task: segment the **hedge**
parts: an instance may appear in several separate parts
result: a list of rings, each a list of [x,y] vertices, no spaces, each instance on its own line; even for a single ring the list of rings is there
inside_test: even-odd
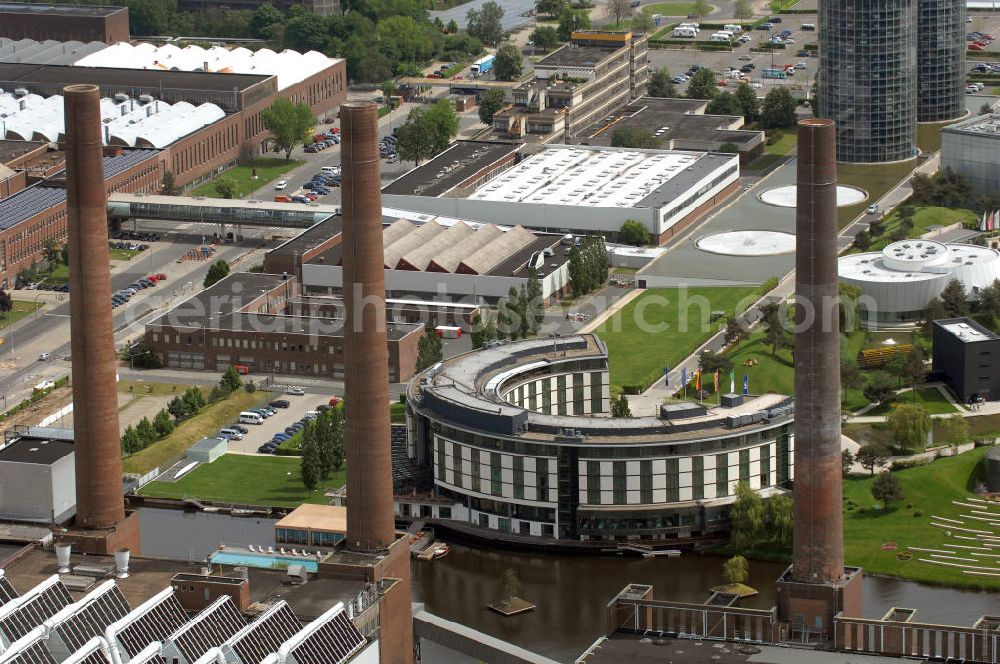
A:
[[[64,376],[54,381],[54,387],[38,391],[33,392],[31,396],[25,399],[6,412],[0,415],[0,422],[21,412],[31,405],[45,397],[54,389],[67,385],[69,382],[69,376]]]
[[[712,51],[722,51],[731,52],[734,50],[732,46],[728,44],[716,42],[696,42],[680,39],[672,39],[660,40],[650,39],[647,43],[648,47],[653,48],[669,48],[673,47],[692,48],[695,50]]]

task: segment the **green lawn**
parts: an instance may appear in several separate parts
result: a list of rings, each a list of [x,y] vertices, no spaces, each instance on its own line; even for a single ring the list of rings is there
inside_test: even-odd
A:
[[[913,239],[926,233],[928,228],[935,225],[946,226],[956,223],[975,221],[976,216],[974,211],[966,209],[954,209],[932,206],[916,208],[913,219],[914,225],[908,236]],[[898,208],[884,219],[885,232],[874,240],[867,251],[880,251],[891,242],[890,237],[899,226],[899,219]],[[853,248],[848,251],[852,253],[857,251]]]
[[[69,273],[68,266],[64,264],[55,265],[48,273],[39,273],[39,283],[54,284],[66,284],[69,280]]]
[[[842,185],[852,186],[862,189],[868,193],[868,198],[858,204],[838,208],[838,226],[842,228],[857,217],[867,206],[881,198],[884,194],[910,175],[917,163],[915,159],[897,163],[885,164],[858,164],[838,163],[838,182]]]
[[[23,318],[33,314],[36,310],[40,309],[44,306],[44,302],[39,302],[20,300],[13,300],[11,312],[0,313],[0,329],[5,328]]]
[[[663,367],[672,367],[691,353],[724,324],[724,318],[709,324],[711,311],[723,311],[729,316],[738,308],[742,311],[757,298],[757,289],[750,287],[719,287],[714,288],[668,288],[647,290],[601,324],[596,331],[608,347],[612,389],[619,390],[625,385],[646,387],[663,376]]]
[[[733,363],[737,379],[737,387],[741,386],[743,374],[749,374],[750,391],[755,394],[768,392],[790,395],[794,395],[794,366],[790,349],[780,350],[773,354],[770,347],[764,344],[764,330],[755,330],[749,339],[730,352],[729,356]],[[854,332],[843,336],[843,353],[853,358],[865,344],[866,335],[862,332]],[[845,409],[860,398],[863,406],[868,403],[860,393],[860,389],[849,389],[844,404]],[[747,366],[743,363],[751,360],[757,363],[752,366]]]
[[[320,487],[312,491],[307,490],[301,482],[299,457],[261,456],[227,454],[210,464],[202,465],[176,482],[152,482],[141,490],[141,495],[168,498],[193,498],[218,502],[285,507],[295,507],[303,503],[325,504],[329,501],[324,495],[324,489],[341,487],[346,479],[344,469],[336,473]]]
[[[784,135],[777,141],[770,145],[765,144],[763,153],[748,166],[748,168],[758,173],[769,170],[791,150],[797,144],[797,127],[782,130]]]
[[[695,2],[662,2],[644,6],[643,10],[650,14],[661,14],[665,16],[674,16],[685,17],[695,11]]]
[[[958,412],[954,405],[947,400],[937,387],[927,387],[905,392],[899,396],[898,404],[917,404],[930,414],[948,414]],[[882,404],[865,413],[866,416],[887,415],[895,405]]]
[[[134,250],[125,249],[109,248],[110,260],[128,261],[130,260],[141,252]]]
[[[266,393],[260,392],[251,394],[239,389],[229,398],[206,407],[201,413],[180,423],[171,434],[141,451],[122,460],[124,472],[143,474],[157,467],[163,469],[183,457],[189,447],[203,438],[215,434],[226,424],[233,422],[240,412],[260,404]]]
[[[269,184],[291,170],[305,162],[298,160],[288,160],[281,158],[259,157],[254,160],[254,164],[258,177],[257,181],[252,180],[252,167],[248,165],[238,166],[224,173],[219,177],[230,177],[236,181],[237,189],[236,198],[245,196]],[[214,198],[220,198],[214,188],[215,180],[211,180],[194,189],[191,193],[192,196],[202,196]]]
[[[931,527],[929,518],[932,514],[955,519],[963,510],[950,502],[966,498],[972,494],[981,466],[980,462],[989,448],[982,447],[955,457],[942,458],[928,465],[896,472],[903,486],[905,498],[891,505],[887,512],[873,508],[881,504],[870,495],[871,478],[844,480],[845,519],[844,525],[845,563],[862,566],[866,572],[894,576],[927,583],[995,589],[1000,585],[997,580],[973,577],[962,574],[960,570],[918,562],[919,553],[915,551],[912,561],[898,561],[895,555],[912,545],[933,549],[948,540],[942,529]],[[898,551],[882,551],[881,544],[891,541],[898,544]]]

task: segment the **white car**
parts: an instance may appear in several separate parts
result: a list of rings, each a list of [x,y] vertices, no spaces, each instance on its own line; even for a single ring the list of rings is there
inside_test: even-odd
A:
[[[794,65],[796,69],[803,70],[807,68],[807,63],[805,62],[798,62]]]
[[[305,390],[301,387],[294,386],[290,386],[286,389],[285,394],[293,396],[305,396]]]
[[[966,16],[966,20],[965,18],[966,23],[972,23],[973,21],[973,17],[971,16]]]
[[[52,356],[50,352],[44,352],[39,355],[39,361],[46,361],[50,360]]]
[[[288,184],[289,183],[285,180],[281,180],[277,182],[275,186],[275,190],[283,190],[287,188]]]
[[[878,205],[876,204],[872,204],[867,207],[866,212],[868,214],[876,214],[878,211]]]

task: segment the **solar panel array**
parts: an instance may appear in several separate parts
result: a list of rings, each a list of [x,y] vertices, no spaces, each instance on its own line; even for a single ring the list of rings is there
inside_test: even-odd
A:
[[[59,581],[50,579],[26,594],[17,601],[0,608],[0,630],[9,642],[13,642],[26,635],[73,601],[66,587]]]
[[[171,635],[164,644],[164,651],[174,646],[180,656],[181,664],[193,664],[210,649],[226,642],[246,626],[246,622],[237,609],[229,596],[223,596]]]
[[[135,657],[150,643],[165,640],[187,621],[187,615],[174,594],[170,594],[162,601],[144,610],[140,607],[131,612],[126,620],[129,620],[128,624],[116,630],[117,641],[129,658]]]
[[[89,595],[78,603],[83,605],[56,626],[55,633],[63,642],[67,651],[71,653],[83,648],[92,637],[103,635],[107,627],[127,615],[130,609],[126,599],[117,585],[112,583],[102,586],[98,593]]]
[[[0,230],[6,230],[21,222],[30,218],[64,201],[66,197],[66,190],[61,188],[47,187],[40,185],[33,185],[4,199],[0,200]]]
[[[313,632],[291,651],[296,664],[324,664],[344,662],[352,655],[363,647],[366,641],[349,617],[346,611],[342,611]]]
[[[146,664],[151,663],[193,664],[215,648],[220,648],[232,664],[258,664],[284,646],[290,649],[292,664],[341,664],[353,658],[368,643],[340,604],[304,627],[286,602],[278,601],[251,623],[247,623],[231,598],[225,595],[190,619],[170,587],[131,611],[127,600],[114,581],[105,582],[76,602],[55,575],[20,596],[0,571],[0,643],[12,644],[0,656],[4,664]],[[109,644],[98,647],[96,637],[106,635],[109,627],[114,636]],[[46,620],[52,629],[40,628]]]
[[[280,601],[229,640],[226,644],[243,663],[259,663],[270,654],[276,652],[281,645],[297,633],[301,628],[301,624],[285,601]]]

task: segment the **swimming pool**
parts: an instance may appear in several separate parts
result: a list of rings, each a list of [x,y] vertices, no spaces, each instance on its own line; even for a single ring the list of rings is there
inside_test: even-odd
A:
[[[212,563],[233,566],[244,566],[262,568],[286,568],[293,564],[303,565],[308,572],[318,572],[318,560],[276,555],[258,555],[246,552],[216,551],[210,557]]]

